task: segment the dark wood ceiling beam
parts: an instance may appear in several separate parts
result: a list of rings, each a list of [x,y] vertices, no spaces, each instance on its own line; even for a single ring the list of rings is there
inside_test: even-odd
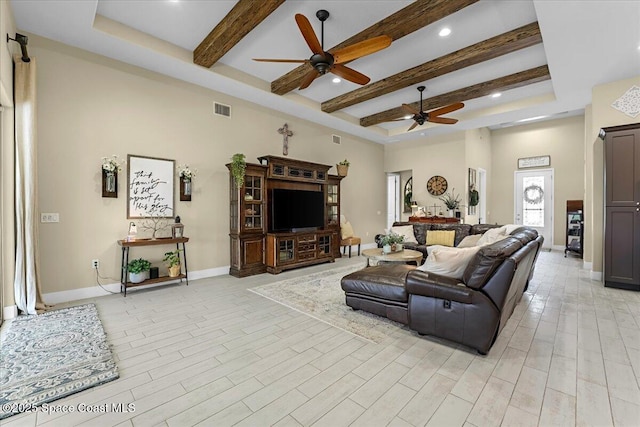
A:
[[[281,5],[286,0],[263,0],[259,1],[251,0],[239,0],[231,10],[205,38],[193,52],[193,63],[209,68],[223,56],[245,36]]]
[[[322,103],[322,111],[331,113],[345,108],[440,76],[449,73],[522,49],[542,43],[542,39],[538,23],[534,22],[519,28],[483,41],[459,50],[370,84],[329,100]]]
[[[327,51],[332,52],[355,43],[363,41],[376,36],[387,35],[394,40],[398,39],[477,2],[479,0],[419,0],[380,21]],[[297,88],[304,77],[310,70],[310,65],[306,64],[300,66],[270,83],[272,93],[283,95]],[[330,32],[330,20],[328,20],[326,29]]]
[[[488,95],[497,91],[504,91],[551,79],[547,65],[531,69],[499,78],[481,83],[423,100],[423,108],[425,112],[456,102],[466,101]],[[400,106],[392,109],[361,118],[360,124],[366,127],[401,118],[405,116],[406,112]],[[418,110],[420,109],[420,103],[416,102],[409,105]]]

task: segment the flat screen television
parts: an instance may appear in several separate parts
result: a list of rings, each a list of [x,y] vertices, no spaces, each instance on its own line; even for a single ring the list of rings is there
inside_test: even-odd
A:
[[[302,190],[282,189],[272,189],[270,206],[271,208],[271,231],[295,231],[301,229],[321,228],[324,224],[324,196],[323,192]]]

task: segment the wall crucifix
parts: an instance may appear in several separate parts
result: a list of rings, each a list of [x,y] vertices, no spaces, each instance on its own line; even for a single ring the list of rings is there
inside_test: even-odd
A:
[[[289,124],[285,123],[282,128],[278,129],[278,133],[280,133],[283,137],[283,155],[288,155],[288,138],[292,136],[293,136],[293,132],[289,130],[288,125]]]

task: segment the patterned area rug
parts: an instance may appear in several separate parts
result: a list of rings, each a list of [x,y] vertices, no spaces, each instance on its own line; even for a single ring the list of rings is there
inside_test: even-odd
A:
[[[343,276],[364,267],[352,265],[347,267],[343,267],[330,271],[321,272],[298,278],[287,279],[279,282],[250,289],[253,292],[327,323],[365,338],[379,344],[402,328],[407,329],[404,325],[363,311],[355,311],[346,305],[344,292],[341,287],[340,281]]]
[[[0,419],[5,418],[41,405],[118,378],[117,367],[112,357],[101,322],[94,303],[47,312],[41,315],[20,317],[12,321],[6,334],[0,344]]]

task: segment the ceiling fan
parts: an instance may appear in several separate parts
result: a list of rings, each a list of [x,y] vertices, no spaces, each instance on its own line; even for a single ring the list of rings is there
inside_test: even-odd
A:
[[[369,77],[343,64],[348,62],[373,53],[388,47],[393,39],[386,35],[371,38],[348,46],[338,50],[332,54],[324,50],[324,22],[329,16],[329,12],[325,10],[318,10],[316,16],[321,22],[321,43],[317,37],[309,21],[303,14],[296,14],[295,19],[303,37],[313,53],[309,60],[283,59],[254,59],[255,61],[266,62],[308,63],[314,68],[302,79],[299,89],[305,89],[319,76],[330,72],[357,84],[364,85],[370,81]]]
[[[423,101],[422,96],[425,86],[420,86],[416,89],[420,92],[420,111],[416,111],[416,109],[410,105],[406,104],[402,104],[402,108],[413,116],[394,120],[392,121],[399,121],[409,119],[407,118],[412,118],[414,122],[407,131],[412,131],[417,125],[422,125],[426,122],[430,122],[444,124],[454,124],[458,122],[458,120],[444,117],[440,117],[440,115],[449,113],[460,109],[464,107],[464,103],[460,102],[451,104],[447,106],[436,109],[427,113],[424,112],[422,103]]]

